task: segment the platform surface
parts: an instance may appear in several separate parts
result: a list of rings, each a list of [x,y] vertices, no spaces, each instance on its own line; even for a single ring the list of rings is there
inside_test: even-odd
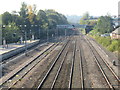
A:
[[[2,45],[0,45],[0,55],[4,54],[5,53],[9,52],[18,48],[25,46],[25,43],[20,43],[22,44],[18,43],[13,43],[11,44],[5,45],[5,47]],[[27,45],[38,41],[39,40],[31,40],[33,41],[28,40],[27,43]]]

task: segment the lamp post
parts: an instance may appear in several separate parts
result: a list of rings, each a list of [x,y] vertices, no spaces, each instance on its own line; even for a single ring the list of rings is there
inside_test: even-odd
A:
[[[39,27],[39,25],[35,25],[36,28],[38,26]],[[38,36],[39,36],[39,32],[38,32]],[[37,36],[36,39],[38,39]],[[39,31],[39,30],[38,30]]]
[[[24,29],[25,37],[25,54],[27,57],[27,34],[25,30]],[[25,24],[24,27],[27,27]]]
[[[6,44],[6,38],[4,36],[3,41],[3,48],[7,48],[6,47],[7,42]],[[5,28],[6,26],[7,25],[3,25],[2,28]]]
[[[59,39],[59,32],[58,31],[59,29],[57,27],[57,42]]]
[[[31,29],[31,39],[32,41],[33,39],[33,34]],[[31,28],[32,30],[34,25],[31,25]]]
[[[66,38],[66,25],[65,27],[65,40]]]
[[[20,42],[21,44],[23,40],[22,34],[21,33]],[[22,25],[18,25],[20,26],[21,29],[22,27]],[[22,29],[21,30],[22,32]]]
[[[30,43],[31,41],[31,28],[30,30]]]
[[[55,31],[56,31],[56,39],[58,42],[58,28],[59,28],[57,24]]]
[[[48,42],[49,36],[48,29],[47,30],[47,44]]]
[[[54,39],[54,34],[52,34],[52,40],[51,40],[53,43]]]
[[[13,35],[14,35],[13,33],[11,40],[12,38],[11,42],[12,40],[12,44],[14,42],[13,39]],[[11,28],[11,25],[8,25],[9,28]]]
[[[22,29],[22,33],[24,33],[25,41],[25,55],[28,56],[27,53],[27,34],[25,30],[25,27],[23,31]],[[26,27],[27,27],[27,25],[20,25],[21,29],[23,27],[21,26]],[[22,35],[21,37],[21,42],[22,40]]]
[[[40,35],[41,37],[40,32],[40,26],[39,29],[39,43],[40,41]]]

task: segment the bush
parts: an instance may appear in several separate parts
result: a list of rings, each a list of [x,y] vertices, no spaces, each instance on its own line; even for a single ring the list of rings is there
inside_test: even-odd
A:
[[[102,36],[102,45],[106,47],[108,47],[111,43],[111,39],[106,37],[107,38],[103,38]]]
[[[109,37],[104,37],[96,36],[92,36],[99,44],[103,44],[101,45],[103,46],[109,50],[113,52],[118,51],[120,54],[120,41],[118,40],[113,40]]]
[[[120,52],[120,46],[119,48],[120,44],[120,41],[116,40],[112,40],[112,41],[111,45],[107,48],[112,51],[116,51]]]

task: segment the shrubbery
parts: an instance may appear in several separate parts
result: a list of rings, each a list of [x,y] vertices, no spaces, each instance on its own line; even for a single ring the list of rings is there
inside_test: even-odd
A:
[[[97,36],[92,36],[97,42],[101,44],[109,50],[113,52],[115,52],[116,51],[120,53],[120,41],[118,40],[113,40],[109,37],[105,37]]]
[[[118,41],[116,40],[112,40],[111,44],[107,47],[109,50],[113,52],[118,50]]]

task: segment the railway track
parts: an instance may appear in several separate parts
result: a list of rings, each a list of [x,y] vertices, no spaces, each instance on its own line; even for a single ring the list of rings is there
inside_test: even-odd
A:
[[[70,88],[83,88],[83,74],[82,61],[81,63],[82,59],[82,55],[81,52],[82,54],[81,49],[80,47],[81,43],[79,43],[79,37],[77,37],[76,46],[75,55],[74,66],[72,80],[72,87]]]
[[[57,77],[62,67],[64,61],[64,59],[60,61],[60,60],[58,60],[60,58],[61,54],[63,56],[63,58],[66,56],[67,52],[65,52],[67,46],[70,41],[67,42],[61,50],[58,55],[54,58],[55,59],[54,61],[50,67],[49,69],[43,78],[40,82],[37,88],[37,90],[39,90],[39,89],[46,87],[47,88],[48,87],[48,88],[51,88],[54,87],[55,80],[56,81]],[[51,78],[51,73],[52,71],[54,72],[54,71],[57,71],[57,73],[53,73]],[[50,82],[52,82],[52,84],[50,85]],[[49,84],[47,86],[45,84]],[[52,81],[50,80],[52,78]],[[56,67],[56,68],[53,67]],[[66,53],[64,54],[64,53]],[[61,64],[59,65],[59,64]],[[53,70],[53,69],[55,69]],[[64,53],[63,53],[64,52]],[[53,81],[53,82],[52,81]]]
[[[71,44],[72,41],[70,41],[67,43],[66,44],[55,59],[51,66],[44,77],[39,84],[37,88],[37,90],[39,90],[43,88],[51,88],[51,90],[55,88],[59,88],[60,87],[56,87],[56,83],[58,83],[58,79],[60,76],[61,73],[62,75],[62,71],[61,70],[65,69],[63,68],[65,64],[66,59],[69,51],[70,51],[71,48],[69,47],[72,47]],[[76,44],[75,42],[74,49],[72,59],[71,70],[70,68],[71,72],[69,73],[70,75],[68,76],[70,76],[68,81],[69,81],[68,87],[66,88],[71,88],[72,80],[73,71],[74,65],[75,52],[76,48],[75,50]]]
[[[2,71],[2,76],[0,78],[14,70],[16,68],[23,63],[31,58],[38,56],[40,51],[44,50],[44,49],[50,45],[52,44],[43,43],[45,44],[40,44],[39,46],[35,47],[27,52],[28,56],[25,56],[25,54],[20,54],[19,56],[13,57],[7,60],[5,60],[1,63],[0,68],[2,70],[1,73]]]
[[[118,58],[114,56],[115,55],[110,52],[105,50],[106,49],[102,47],[101,48],[99,44],[94,41],[90,38],[89,39],[91,42],[95,47],[99,54],[101,55],[105,62],[108,66],[113,73],[114,71],[113,75],[115,72],[117,76],[118,75],[117,79],[119,76],[119,70],[118,72],[119,66],[119,59]],[[116,62],[116,66],[114,66],[112,62],[114,59]]]
[[[76,41],[75,41],[73,53],[72,59],[72,63],[70,73],[69,86],[67,87],[71,90],[72,86],[73,73],[74,67],[75,56],[76,48]]]
[[[52,44],[41,52],[40,53],[37,57],[33,58],[30,60],[29,60],[21,65],[17,68],[11,72],[7,75],[3,76],[0,80],[0,88],[10,88],[14,85],[20,80],[28,73],[29,73],[29,71],[33,68],[46,56],[56,47],[59,43],[55,44]]]
[[[88,78],[87,70],[88,68],[86,66],[86,61],[83,48],[82,43],[81,37],[80,36],[76,38],[78,38],[77,42],[78,41],[76,45],[76,51],[75,55],[76,53],[75,57],[76,55],[75,59],[74,68],[76,68],[76,69],[74,69],[73,77],[74,75],[74,77],[72,81],[74,81],[72,83],[72,85],[73,83],[72,88],[81,88],[83,90],[87,89],[85,88],[90,88]],[[77,71],[77,67],[79,67],[79,71],[78,69]],[[77,81],[76,79],[77,77]]]
[[[70,84],[71,86],[70,82],[71,84],[70,77],[73,78],[73,76],[71,72],[72,69],[70,68],[75,68],[71,65],[74,65],[72,63],[74,59],[74,53],[75,49],[74,51],[75,47],[74,49],[75,39],[73,39],[72,41],[71,39],[71,44],[69,48],[68,52],[65,58],[65,61],[64,62],[61,70],[58,77],[54,86],[54,88],[66,88],[70,89],[69,86]]]
[[[81,43],[79,47],[80,53],[80,58],[81,56],[80,63],[80,68],[81,72],[80,70],[81,74],[81,86],[82,90],[86,89],[85,88],[84,81],[83,68],[83,62],[81,61],[85,60],[84,53]]]
[[[107,57],[110,59],[108,60],[113,59],[111,61],[114,59],[116,59],[116,56],[112,54],[110,53],[112,52],[110,52],[100,45],[100,44],[90,37],[89,38],[90,40],[94,42],[95,42],[96,45],[98,45],[98,49],[100,49],[102,53],[104,53],[106,56]],[[112,56],[112,57],[111,58],[111,56]]]
[[[37,83],[38,84],[37,87],[34,87],[38,90],[45,88],[50,88],[51,90],[55,88],[67,88],[70,90],[73,88],[74,88],[77,86],[83,90],[85,90],[89,85],[87,75],[87,71],[85,70],[89,69],[86,67],[85,57],[81,39],[82,39],[87,42],[94,57],[95,63],[96,66],[96,63],[103,76],[105,80],[110,88],[111,89],[116,90],[120,84],[120,80],[109,65],[99,53],[97,50],[89,40],[89,39],[83,36],[79,37],[75,36],[73,36],[73,38],[68,39],[64,44],[61,50],[55,55],[51,58],[51,61],[48,67],[48,68],[45,69],[45,71],[40,78]],[[40,53],[38,56],[29,60],[17,68],[11,73],[7,76],[0,79],[0,88],[6,88],[10,89],[19,81],[33,69],[40,61],[44,59],[44,57],[50,54],[56,46],[57,46],[61,43],[56,43],[58,44],[53,44],[51,45]],[[77,83],[78,84],[74,87],[73,86]],[[75,80],[76,76],[78,81]]]
[[[99,54],[92,44],[89,40],[90,39],[85,38],[84,36],[83,39],[84,37],[89,46],[91,50],[91,51],[93,54],[95,61],[98,66],[100,70],[108,85],[110,89],[114,90],[119,88],[120,83],[120,79],[118,77],[106,62],[102,56],[100,55]]]
[[[64,63],[67,58],[67,57],[70,47],[71,43],[67,48],[67,50],[65,50],[65,53],[59,68],[55,76],[54,80],[52,84],[51,89],[58,88],[55,86],[61,71],[63,68]],[[69,81],[69,85],[71,85],[71,81],[70,81],[72,77],[72,72],[70,76],[71,76],[71,77]],[[72,61],[74,57],[75,56],[73,56]],[[72,67],[73,67],[73,66],[72,65]],[[68,86],[68,88],[69,88],[69,87]]]

